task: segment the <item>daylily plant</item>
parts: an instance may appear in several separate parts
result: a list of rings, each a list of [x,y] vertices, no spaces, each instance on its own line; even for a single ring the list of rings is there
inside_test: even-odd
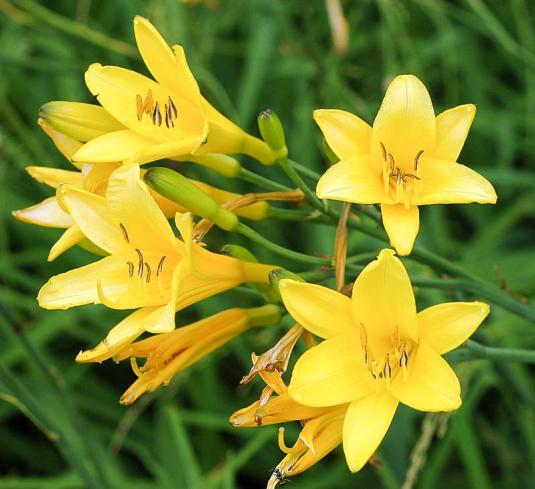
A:
[[[122,164],[116,162],[112,163],[87,164],[73,163],[73,170],[65,170],[56,168],[32,166],[27,167],[26,171],[37,181],[56,189],[65,184],[73,185],[89,192],[104,196],[107,190],[109,177]],[[19,220],[41,226],[65,229],[64,233],[51,249],[48,258],[50,262],[76,244],[84,244],[85,237],[78,225],[77,226],[66,209],[61,207],[56,196],[45,199],[41,202],[24,209],[13,211],[13,216]],[[60,132],[48,124],[44,119],[40,118],[38,122],[45,133],[49,136],[66,159],[72,163],[72,156],[81,147],[82,143]],[[196,180],[190,180],[197,186],[213,198],[217,203],[222,204],[239,200],[243,195],[225,191]],[[265,219],[269,212],[269,204],[265,202],[257,202],[252,204],[235,209],[235,213],[242,217],[255,220]],[[155,192],[149,188],[151,195],[166,217],[173,218],[177,212],[183,213],[189,210]]]
[[[323,109],[314,111],[314,117],[321,129],[329,146],[341,161],[328,169],[319,181],[316,190],[319,198],[364,204],[381,204],[382,220],[392,245],[400,255],[410,254],[419,229],[419,205],[478,202],[483,204],[496,203],[497,196],[491,184],[479,174],[457,162],[476,112],[475,106],[471,104],[463,105],[447,110],[436,117],[428,91],[419,79],[411,75],[402,75],[395,78],[390,84],[372,127],[352,113],[334,109]]]
[[[179,155],[215,153],[245,153],[266,164],[273,163],[275,158],[267,145],[261,140],[246,133],[219,112],[201,95],[197,83],[188,66],[183,48],[179,44],[170,48],[161,35],[147,19],[136,16],[134,22],[135,37],[141,55],[154,80],[130,70],[114,66],[103,66],[97,63],[90,66],[85,75],[86,85],[100,103],[123,127],[90,140],[74,155],[74,160],[82,162],[99,162],[122,161],[142,163]]]
[[[125,165],[111,173],[105,198],[74,186],[64,185],[57,189],[61,204],[67,209],[74,222],[91,242],[109,255],[96,262],[53,277],[39,290],[38,299],[40,306],[49,309],[64,309],[85,304],[103,304],[116,309],[128,309],[141,308],[115,327],[103,343],[120,347],[125,340],[131,341],[139,331],[164,332],[174,329],[174,312],[198,301],[236,286],[243,282],[268,283],[268,273],[275,267],[256,263],[252,263],[213,253],[203,248],[202,243],[192,242],[192,222],[190,214],[176,214],[175,221],[183,239],[176,238],[168,221],[151,196],[147,187],[140,177],[140,165]]]
[[[355,282],[351,299],[340,293],[322,286],[285,279],[280,282],[281,296],[288,311],[302,326],[326,340],[307,351],[299,358],[293,371],[288,393],[298,403],[313,407],[329,407],[349,403],[344,419],[343,446],[349,468],[354,472],[360,470],[372,455],[382,440],[391,422],[399,402],[420,411],[448,411],[457,409],[461,404],[459,381],[455,373],[441,356],[464,342],[477,328],[489,313],[489,306],[480,302],[457,302],[438,304],[417,313],[414,296],[407,272],[392,250],[384,249],[379,255],[378,259],[366,266]]]

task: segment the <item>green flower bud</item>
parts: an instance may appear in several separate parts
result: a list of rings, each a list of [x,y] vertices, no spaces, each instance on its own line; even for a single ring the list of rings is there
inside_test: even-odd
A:
[[[210,169],[226,177],[234,178],[240,173],[241,167],[240,163],[234,158],[228,155],[213,153],[207,153],[209,154],[197,155],[191,155],[179,156],[171,159],[178,161],[188,161],[193,162]]]
[[[298,275],[294,273],[284,269],[280,268],[281,269],[276,269],[270,272],[269,276],[270,280],[270,287],[273,294],[275,294],[279,301],[282,301],[280,294],[279,286],[279,282],[284,279],[290,279],[302,282],[306,281]]]
[[[239,220],[235,214],[222,207],[209,195],[194,184],[184,176],[168,168],[162,167],[155,167],[147,170],[144,177],[146,183],[159,194],[177,203],[186,208],[192,213],[208,219],[213,222],[219,227],[228,231],[236,228],[239,224]]]
[[[288,152],[285,141],[284,129],[279,118],[276,113],[270,110],[262,111],[258,118],[258,124],[260,132],[264,140],[276,155],[277,159],[284,158],[287,156]]]

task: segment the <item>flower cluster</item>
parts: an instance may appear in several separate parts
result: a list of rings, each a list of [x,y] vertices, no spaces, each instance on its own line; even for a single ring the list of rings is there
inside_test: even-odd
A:
[[[442,355],[464,343],[490,312],[483,302],[454,302],[435,305],[418,312],[410,278],[398,256],[411,254],[419,228],[419,205],[459,203],[496,203],[497,196],[490,182],[457,161],[475,115],[474,105],[458,106],[435,116],[430,96],[422,82],[412,75],[399,75],[391,83],[372,127],[353,114],[335,109],[315,110],[314,117],[325,137],[326,150],[334,164],[319,178],[315,195],[297,171],[310,176],[310,170],[290,163],[282,125],[274,113],[264,111],[258,121],[263,140],[248,134],[217,111],[201,94],[181,46],[170,47],[148,20],[136,16],[134,30],[139,51],[153,79],[120,67],[92,64],[85,74],[86,85],[101,105],[51,101],[42,108],[38,123],[73,167],[69,170],[31,166],[27,170],[34,179],[55,189],[55,195],[13,214],[18,220],[65,230],[47,257],[52,260],[77,244],[101,258],[96,261],[53,277],[39,291],[38,302],[45,309],[64,309],[90,303],[131,312],[95,347],[79,353],[79,363],[129,359],[137,379],[120,399],[127,404],[167,383],[177,374],[251,327],[276,325],[280,318],[280,301],[296,323],[273,348],[259,356],[253,354],[253,367],[242,383],[251,382],[257,375],[266,383],[258,400],[230,416],[235,427],[251,427],[299,421],[303,429],[292,447],[285,445],[283,427],[279,432],[279,444],[285,455],[267,483],[270,489],[307,469],[342,443],[349,470],[358,471],[370,460],[387,431],[400,402],[419,411],[452,411],[461,405],[460,381]],[[261,220],[276,216],[313,217],[315,212],[338,223],[332,270],[331,261],[289,250],[268,241],[243,223],[243,219]],[[380,250],[378,258],[365,266],[351,288],[345,287],[345,241],[351,204],[380,205],[383,226],[393,249]],[[225,254],[212,251],[203,241],[213,225],[240,234],[288,258],[326,266],[324,271],[336,273],[338,290],[306,282],[299,275],[259,262],[246,249],[228,245]],[[246,282],[266,304],[252,308],[233,307],[177,329],[174,315],[186,307]],[[228,178],[241,178],[270,186],[275,192],[236,194],[185,177],[176,170],[182,161],[191,161]],[[244,153],[265,165],[279,165],[299,189],[291,190],[246,170],[229,154]],[[288,385],[283,380],[292,352],[301,337],[308,348],[297,360]],[[272,208],[269,201],[298,202],[305,210]],[[323,203],[320,198],[345,202],[340,214]],[[140,167],[164,159],[166,167]]]

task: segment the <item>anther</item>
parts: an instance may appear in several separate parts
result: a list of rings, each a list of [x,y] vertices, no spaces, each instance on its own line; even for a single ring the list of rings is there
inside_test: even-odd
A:
[[[130,242],[129,240],[129,236],[125,227],[121,222],[119,225],[121,229],[123,236],[124,240],[128,243]]]
[[[381,147],[383,158],[384,161],[386,161],[387,153],[386,149],[383,143],[380,141],[379,143]]]
[[[144,267],[144,259],[142,254],[140,250],[136,248],[135,251],[137,252],[139,261],[138,262],[138,277],[142,278]]]
[[[394,173],[395,166],[395,162],[394,158],[392,154],[388,153],[388,158],[390,166],[389,173],[389,175],[393,175]],[[399,167],[398,170],[399,172]]]
[[[170,128],[169,119],[169,115],[168,108],[167,104],[164,105],[165,109],[165,124],[167,128]]]
[[[144,104],[144,111],[145,113],[150,115],[153,111],[153,99],[152,90],[148,89]]]
[[[159,276],[163,269],[164,262],[166,258],[165,254],[160,260],[159,265],[158,263],[157,271],[156,275]]]
[[[129,277],[131,278],[133,277],[134,269],[134,263],[130,261],[127,262],[129,269]]]
[[[154,125],[156,125],[161,126],[162,122],[162,116],[159,108],[159,104],[160,103],[156,102],[152,115],[152,121]]]
[[[177,118],[178,116],[178,111],[170,96],[168,98],[169,112],[169,116],[171,120],[171,121]]]
[[[138,94],[136,94],[136,103],[137,115],[138,121],[141,121],[142,118],[144,113],[144,106],[142,97]]]
[[[150,265],[146,262],[144,264],[147,270],[146,281],[146,283],[149,283],[151,278],[151,269]]]
[[[420,150],[416,155],[414,162],[414,167],[415,171],[418,171],[419,167],[419,159],[424,152],[424,150]]]
[[[392,374],[392,369],[389,362],[389,356],[387,353],[384,369],[384,376],[388,379],[390,379]]]

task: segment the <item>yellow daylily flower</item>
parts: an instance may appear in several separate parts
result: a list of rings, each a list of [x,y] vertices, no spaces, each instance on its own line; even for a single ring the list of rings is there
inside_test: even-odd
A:
[[[314,407],[327,407],[350,403],[345,416],[343,442],[347,463],[352,471],[360,470],[376,449],[387,431],[399,402],[420,411],[448,411],[456,409],[461,405],[460,386],[457,376],[441,355],[460,345],[473,333],[489,313],[489,306],[480,302],[455,302],[436,305],[417,313],[414,295],[408,275],[400,260],[389,250],[382,250],[377,259],[365,267],[355,282],[351,299],[333,290],[320,286],[286,279],[280,282],[281,296],[288,311],[302,326],[325,340],[302,355],[296,363],[288,391],[291,397],[302,404]]]
[[[58,199],[54,196],[45,199],[39,203],[23,209],[13,211],[12,214],[16,219],[41,226],[66,229],[64,233],[52,247],[47,260],[52,261],[68,249],[82,241],[86,238],[66,210],[58,203]],[[105,196],[110,176],[122,163],[108,163],[92,164],[88,163],[80,165],[73,170],[65,170],[56,168],[32,166],[27,167],[26,171],[37,181],[55,189],[64,184],[73,185],[98,195]],[[83,144],[64,134],[52,127],[43,119],[39,119],[38,123],[49,136],[66,159],[72,162],[72,156]],[[207,193],[219,204],[223,204],[241,199],[242,195],[222,190],[199,181],[191,179],[193,183]],[[238,208],[234,212],[239,216],[254,220],[261,220],[267,217],[270,207],[267,202],[257,202],[252,204]],[[184,213],[187,209],[166,198],[149,188],[150,193],[166,217],[173,218],[177,212]]]
[[[103,304],[116,309],[155,308],[137,312],[147,323],[143,329],[153,332],[164,332],[174,329],[174,312],[202,299],[229,289],[243,282],[268,283],[268,272],[276,267],[254,263],[250,263],[210,252],[192,241],[192,222],[190,214],[176,214],[175,223],[182,236],[182,241],[176,238],[167,220],[155,202],[140,176],[139,165],[121,166],[110,175],[106,198],[73,186],[64,185],[58,188],[59,199],[81,231],[91,242],[109,254],[99,261],[53,277],[41,289],[38,295],[39,304],[46,309],[64,309],[83,304]],[[130,326],[123,325],[128,331]]]
[[[319,198],[366,204],[381,204],[383,222],[391,243],[399,255],[410,254],[419,229],[419,205],[463,203],[475,202],[484,204],[496,203],[497,195],[491,184],[480,175],[457,161],[475,115],[476,109],[472,104],[463,105],[447,110],[436,117],[428,91],[421,81],[413,75],[402,75],[395,78],[389,86],[372,128],[365,122],[353,114],[339,110],[323,109],[314,111],[314,118],[322,131],[328,144],[341,161],[327,170],[318,183],[316,191]]]
[[[114,66],[103,66],[97,63],[90,66],[85,75],[86,84],[91,92],[111,116],[122,124],[125,128],[109,132],[90,140],[74,155],[74,160],[82,162],[101,162],[120,161],[142,163],[179,155],[215,153],[246,153],[267,164],[274,162],[274,155],[264,142],[246,133],[211,106],[201,94],[197,83],[188,66],[183,48],[179,44],[170,48],[161,35],[147,19],[136,16],[134,22],[134,31],[139,51],[154,80],[130,70]]]
[[[280,372],[263,370],[258,373],[267,384],[259,400],[247,407],[235,412],[228,421],[235,427],[248,427],[298,421],[304,426],[294,446],[289,448],[285,445],[283,427],[279,432],[279,446],[286,455],[273,472],[268,482],[268,487],[275,487],[285,481],[286,477],[299,474],[319,461],[342,442],[342,432],[344,415],[348,405],[321,408],[302,405],[291,398],[288,394],[288,389],[282,380]],[[257,360],[253,357],[253,364]]]
[[[135,343],[130,342],[144,332],[137,322],[132,322],[132,327],[130,341],[113,344],[115,332],[111,331],[107,338],[93,349],[80,353],[77,357],[77,362],[100,362],[112,357],[118,362],[130,358],[132,367],[138,378],[122,396],[120,402],[124,404],[131,404],[147,391],[154,391],[162,384],[166,386],[176,374],[188,368],[213,351],[219,348],[251,327],[272,325],[278,323],[280,316],[280,309],[273,305],[247,309],[235,308],[224,311],[186,326],[181,327],[171,332],[154,335]],[[139,368],[137,364],[137,358],[145,358],[146,362]]]

